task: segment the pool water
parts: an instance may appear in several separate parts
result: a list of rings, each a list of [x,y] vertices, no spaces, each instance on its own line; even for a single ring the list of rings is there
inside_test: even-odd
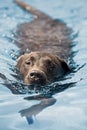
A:
[[[14,93],[8,88],[14,87],[10,84],[15,85],[13,84],[20,82],[16,79],[15,75],[16,76],[15,66],[17,62],[17,58],[20,53],[20,49],[14,44],[14,35],[18,25],[22,23],[31,21],[33,18],[33,16],[25,11],[21,9],[11,0],[7,1],[8,0],[3,0],[0,4],[0,78],[0,130],[87,130],[87,41],[86,43],[87,37],[87,0],[81,0],[83,1],[75,0],[43,0],[45,1],[37,0],[26,0],[24,1],[30,4],[31,4],[56,19],[58,18],[63,20],[67,25],[73,29],[73,33],[71,37],[73,38],[73,45],[72,49],[73,55],[72,59],[73,61],[73,65],[75,68],[74,72],[69,75],[62,81],[60,81],[60,84],[73,84],[73,87],[70,87],[64,91],[62,91],[59,93],[54,94],[53,96],[56,100],[56,102],[51,105],[52,106],[47,107],[42,111],[35,116],[34,115],[31,117],[23,116],[23,114],[25,115],[29,114],[29,109],[32,116],[32,106],[36,106],[41,102],[37,100],[25,100],[23,99],[31,94],[27,92],[26,88],[25,90],[21,92],[21,89],[19,90],[20,94],[18,94],[14,89]],[[6,82],[4,82],[6,78],[7,78]]]

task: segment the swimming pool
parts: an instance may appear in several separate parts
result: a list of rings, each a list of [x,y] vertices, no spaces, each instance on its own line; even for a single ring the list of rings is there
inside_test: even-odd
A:
[[[50,15],[55,19],[59,18],[66,22],[68,26],[70,26],[73,30],[72,39],[73,37],[73,45],[72,49],[73,55],[72,59],[75,67],[75,72],[70,74],[66,79],[66,80],[59,82],[62,84],[70,83],[74,83],[75,82],[74,86],[67,89],[66,90],[56,94],[53,96],[56,100],[55,104],[49,107],[48,107],[35,116],[31,117],[30,119],[31,125],[29,125],[28,119],[23,116],[19,113],[26,109],[26,113],[28,113],[29,108],[35,105],[40,103],[40,101],[33,100],[29,101],[24,99],[25,96],[26,98],[29,94],[24,91],[24,94],[14,94],[7,88],[6,84],[2,78],[0,78],[0,129],[3,130],[58,130],[87,130],[87,75],[87,42],[86,44],[87,34],[87,1],[85,0],[80,1],[78,0],[77,1],[73,0],[57,0],[59,1],[49,0],[44,1],[38,0],[26,0],[24,1],[30,4],[31,4],[41,10]],[[20,50],[14,43],[14,34],[18,25],[25,22],[31,21],[33,18],[33,16],[22,10],[11,0],[7,1],[8,0],[3,0],[0,5],[0,72],[1,77],[5,78],[2,74],[4,74],[12,84],[13,86],[13,83],[17,82],[17,79],[13,76],[16,75],[15,69],[14,69],[17,61],[16,60],[20,52]]]

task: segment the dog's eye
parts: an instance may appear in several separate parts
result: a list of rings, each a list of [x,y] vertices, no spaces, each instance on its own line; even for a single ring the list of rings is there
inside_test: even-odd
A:
[[[28,65],[29,65],[34,61],[34,57],[30,57],[25,63]]]
[[[24,62],[28,65],[30,65],[32,63],[29,61]]]
[[[34,57],[32,55],[30,58],[30,61],[34,61]]]
[[[48,60],[46,61],[48,65],[51,65],[52,62],[50,61],[52,60]]]

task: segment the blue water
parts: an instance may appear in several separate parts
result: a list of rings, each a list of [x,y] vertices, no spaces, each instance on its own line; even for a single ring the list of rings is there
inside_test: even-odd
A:
[[[0,130],[87,130],[87,12],[87,0],[54,0],[43,0],[45,1],[37,0],[23,0],[28,3],[29,3],[48,14],[54,18],[59,18],[66,22],[68,26],[69,26],[73,29],[73,33],[72,37],[74,37],[72,51],[74,52],[73,61],[77,71],[75,73],[71,73],[67,79],[63,81],[61,81],[62,84],[76,82],[74,86],[74,87],[69,88],[64,91],[60,93],[58,93],[53,96],[56,100],[55,104],[49,107],[48,107],[35,116],[35,118],[33,115],[33,120],[31,119],[27,119],[34,123],[30,126],[26,118],[21,116],[20,111],[24,109],[27,109],[33,105],[38,104],[40,101],[31,100],[31,101],[24,100],[24,97],[28,96],[30,94],[12,94],[12,93],[4,84],[3,85],[4,81],[1,77],[0,80]],[[17,74],[14,70],[17,61],[17,57],[20,51],[20,50],[14,43],[14,34],[18,25],[25,22],[31,21],[33,18],[33,16],[22,10],[11,0],[7,1],[8,0],[3,0],[0,4],[0,73],[5,75],[8,79],[8,80],[12,82],[16,82],[17,80],[13,75]]]

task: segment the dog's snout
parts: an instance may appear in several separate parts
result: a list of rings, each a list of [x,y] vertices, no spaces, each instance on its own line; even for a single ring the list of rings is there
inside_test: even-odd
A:
[[[32,83],[41,84],[45,84],[43,83],[47,81],[46,80],[45,76],[42,72],[36,71],[32,71],[29,76],[30,78],[30,82]]]
[[[39,78],[39,80],[42,76],[42,74],[36,71],[34,71],[30,73],[30,78]]]

